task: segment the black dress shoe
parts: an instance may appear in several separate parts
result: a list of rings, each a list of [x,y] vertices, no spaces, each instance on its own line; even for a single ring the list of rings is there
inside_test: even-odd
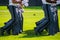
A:
[[[14,35],[18,35],[18,33],[14,33],[16,34],[11,34]]]
[[[10,35],[10,31],[6,31],[7,35]]]
[[[36,35],[40,35],[39,31],[36,30],[36,26],[34,29]]]
[[[4,31],[1,27],[0,30],[0,35],[4,36],[2,35],[4,35]]]
[[[3,23],[6,25],[8,23]]]
[[[19,33],[22,33],[24,31],[20,30]]]
[[[52,35],[52,36],[56,34],[49,34],[47,35]]]

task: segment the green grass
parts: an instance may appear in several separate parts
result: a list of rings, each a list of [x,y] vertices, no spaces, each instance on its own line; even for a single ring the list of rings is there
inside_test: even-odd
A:
[[[10,36],[4,35],[6,36],[0,36],[0,40],[60,40],[60,32],[52,36],[49,36],[45,35],[46,33],[44,30],[43,35],[35,35],[34,30],[35,25],[36,27],[35,22],[39,21],[37,20],[42,20],[40,19],[44,18],[44,13],[42,9],[40,8],[42,7],[27,7],[29,8],[24,8],[25,12],[23,13],[24,19],[24,26],[23,24],[24,28],[23,27],[24,31],[22,34],[17,35],[13,36],[15,35],[8,35]],[[0,27],[4,26],[4,22],[7,22],[11,17],[9,12],[6,6],[1,6],[0,9]],[[60,26],[60,9],[58,9],[58,13],[59,23],[59,28]],[[35,13],[35,17],[34,15]],[[58,6],[58,8],[59,8],[59,7]],[[1,12],[1,10],[2,10],[2,11]]]

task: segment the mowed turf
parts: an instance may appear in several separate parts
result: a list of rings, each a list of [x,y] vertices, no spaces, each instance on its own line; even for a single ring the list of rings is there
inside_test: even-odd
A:
[[[44,19],[44,13],[41,7],[39,7],[35,6],[37,7],[32,7],[24,8],[24,14],[23,12],[24,19],[24,23],[23,27],[24,31],[22,34],[16,35],[11,35],[7,36],[6,33],[4,36],[0,36],[0,40],[60,40],[60,32],[59,32],[56,34],[52,36],[48,36],[46,33],[48,32],[45,31],[41,34],[43,35],[35,35],[34,28],[35,26],[36,28],[35,22],[36,22],[42,19],[43,17]],[[10,18],[11,20],[11,16],[6,6],[0,6],[0,27],[3,27],[4,26],[4,22],[7,22]],[[60,9],[58,7],[58,12],[59,24],[59,28],[60,26]]]

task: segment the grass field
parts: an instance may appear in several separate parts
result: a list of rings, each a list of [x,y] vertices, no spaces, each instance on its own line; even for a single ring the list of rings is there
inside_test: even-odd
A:
[[[39,21],[37,20],[42,20],[40,19],[44,18],[44,13],[41,7],[27,7],[29,8],[24,8],[25,12],[23,13],[24,19],[24,26],[23,24],[24,28],[23,26],[24,32],[22,34],[16,35],[12,35],[6,36],[8,35],[0,36],[0,40],[60,40],[60,32],[52,36],[48,36],[44,34],[46,34],[46,32],[43,32],[43,35],[35,35],[34,30],[35,25],[36,27],[35,22]],[[4,22],[7,22],[11,17],[9,12],[6,6],[0,6],[0,27],[4,26]],[[60,8],[58,6],[58,12],[59,24],[59,28],[60,26]]]

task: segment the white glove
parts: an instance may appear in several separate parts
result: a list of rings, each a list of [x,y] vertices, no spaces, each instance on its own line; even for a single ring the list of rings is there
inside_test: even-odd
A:
[[[24,11],[24,9],[19,9],[19,12],[23,13]]]
[[[18,2],[21,0],[16,0]]]
[[[60,4],[60,1],[57,1],[57,4]]]
[[[27,7],[29,5],[28,2],[27,2],[23,0],[22,3],[23,5]]]
[[[28,3],[25,3],[24,6],[28,7]]]

